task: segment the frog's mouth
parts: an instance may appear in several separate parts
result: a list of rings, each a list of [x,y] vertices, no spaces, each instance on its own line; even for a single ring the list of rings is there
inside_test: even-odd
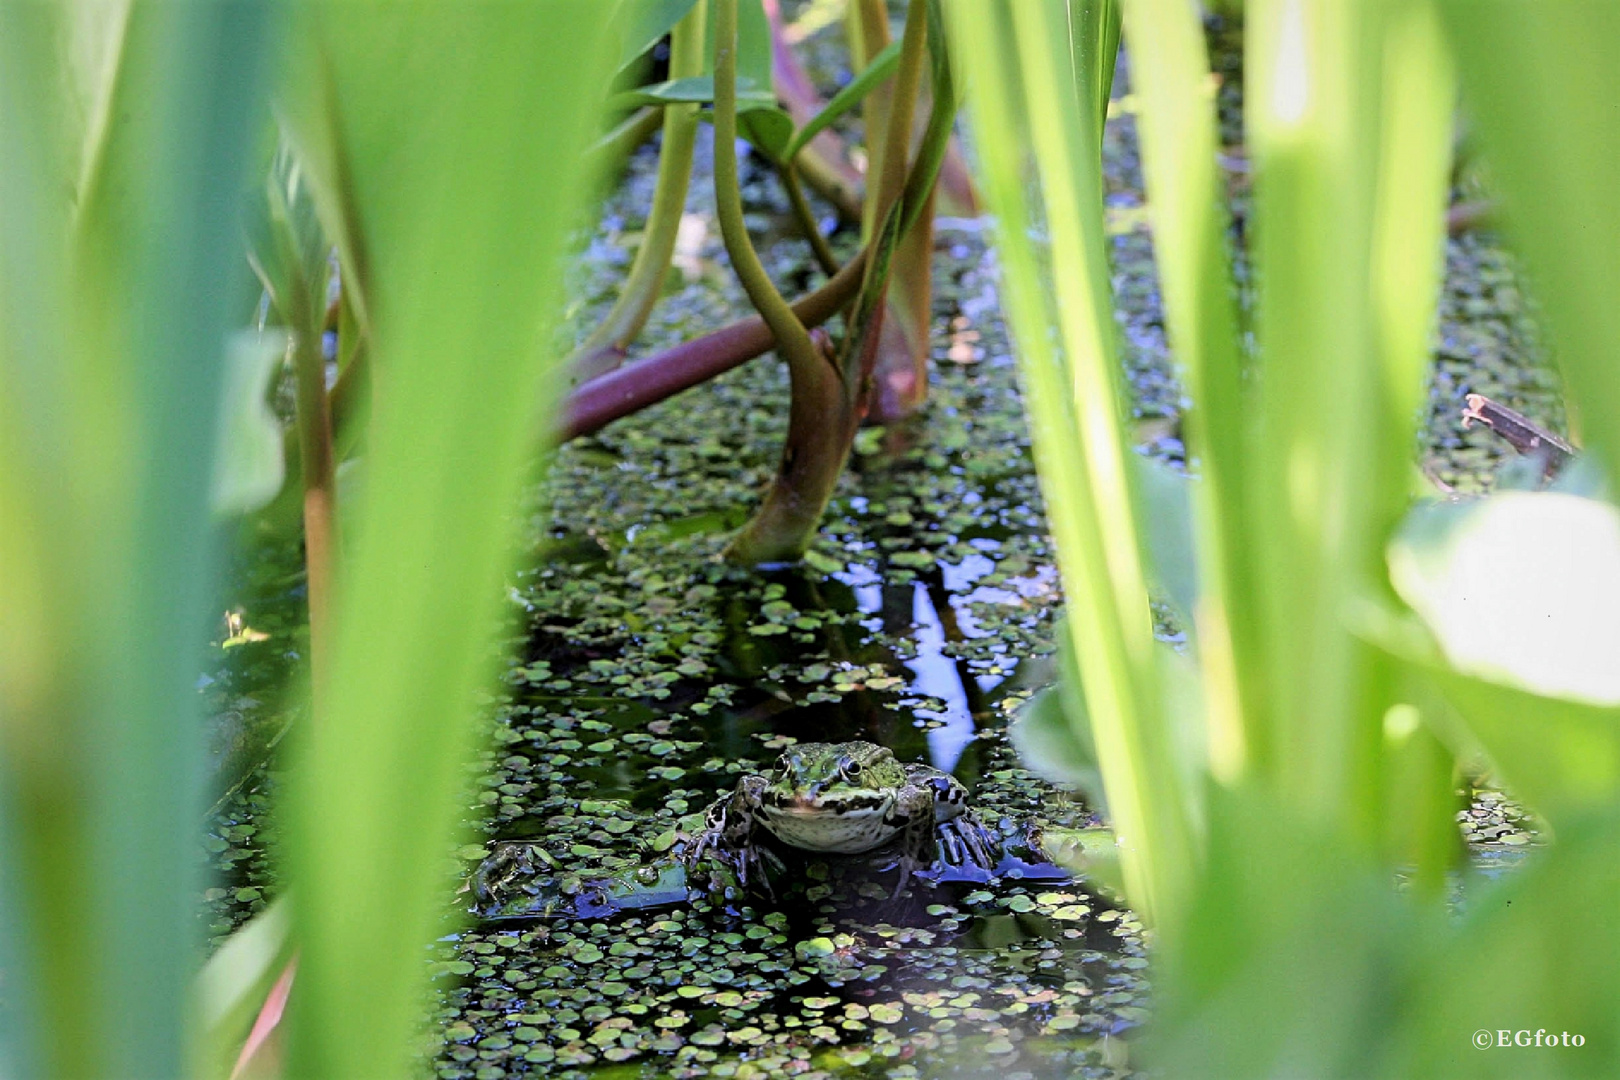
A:
[[[883,809],[889,800],[881,794],[843,796],[833,799],[820,798],[819,787],[814,787],[805,793],[768,793],[764,801],[769,808],[780,813],[803,817],[836,816],[867,813]]]

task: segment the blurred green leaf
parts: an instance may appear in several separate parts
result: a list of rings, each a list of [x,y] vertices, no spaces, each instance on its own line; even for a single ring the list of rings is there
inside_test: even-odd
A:
[[[1106,808],[1088,717],[1067,712],[1063,688],[1053,686],[1041,690],[1019,709],[1008,730],[1008,735],[1023,764],[1042,778],[1084,793],[1090,805],[1103,812]]]
[[[1557,826],[1583,811],[1613,805],[1620,796],[1620,709],[1551,698],[1456,672],[1436,664],[1427,671],[1444,696],[1456,707],[1468,731],[1491,758],[1505,788]]]
[[[1449,932],[1431,934],[1417,952],[1423,961],[1406,991],[1391,998],[1399,1004],[1399,1027],[1382,1074],[1394,1078],[1431,1077],[1437,1080],[1527,1080],[1544,1077],[1608,1077],[1620,1074],[1620,1014],[1613,1006],[1620,997],[1620,922],[1611,917],[1620,888],[1620,820],[1612,810],[1561,827],[1556,844],[1530,855],[1524,865],[1493,883],[1471,882],[1460,920]],[[1489,1034],[1491,1046],[1483,1051],[1470,1042],[1480,1030]],[[1552,1034],[1558,1045],[1533,1045],[1541,1031]],[[1521,1036],[1532,1045],[1499,1045],[1504,1031],[1510,1041]],[[1572,1046],[1559,1037],[1565,1033],[1581,1036],[1582,1045]]]
[[[270,990],[295,956],[290,907],[287,897],[280,897],[235,931],[211,955],[194,981],[194,1021],[192,1077],[229,1076]]]
[[[1620,4],[1597,2],[1539,5],[1533,18],[1526,18],[1524,5],[1506,0],[1442,0],[1439,6],[1458,61],[1466,111],[1482,142],[1493,181],[1500,189],[1507,232],[1523,253],[1572,402],[1579,408],[1585,437],[1610,476],[1620,476],[1620,379],[1615,378],[1612,352],[1620,336],[1620,248],[1620,203],[1612,195],[1620,186],[1620,123],[1615,122],[1612,103],[1620,99],[1620,68],[1613,60],[1620,48]]]
[[[247,513],[265,506],[280,490],[286,474],[281,425],[268,403],[269,388],[287,352],[287,335],[275,332],[241,331],[230,336],[225,354],[225,368],[220,409],[219,442],[214,459],[211,505],[216,514],[227,515]]]
[[[1444,929],[1438,911],[1413,909],[1396,896],[1384,873],[1345,847],[1332,825],[1309,826],[1276,797],[1251,789],[1239,792],[1217,787],[1211,791],[1208,860],[1186,925],[1176,936],[1182,947],[1162,955],[1156,986],[1162,1006],[1142,1047],[1141,1063],[1168,1076],[1253,1077],[1376,1077],[1390,1029],[1399,1022],[1419,945]],[[1459,1053],[1467,1047],[1468,1029],[1457,1033]]]
[[[0,1070],[15,1077],[172,1076],[183,1073],[182,1028],[196,950],[197,824],[202,810],[198,678],[214,604],[215,534],[209,518],[229,304],[240,295],[240,204],[277,9],[265,4],[0,5],[0,130],[8,151],[0,185],[0,588],[0,876],[6,1004]]]
[[[1192,618],[1197,609],[1199,584],[1193,513],[1193,488],[1198,482],[1161,462],[1136,454],[1132,456],[1137,478],[1136,491],[1142,509],[1142,528],[1151,577],[1168,596],[1181,616],[1183,625],[1190,631],[1194,629]]]
[[[494,673],[490,640],[501,605],[501,580],[512,564],[516,498],[559,380],[546,375],[560,355],[546,345],[557,310],[561,253],[585,187],[582,154],[601,107],[615,43],[592,0],[560,0],[536,5],[306,5],[281,115],[309,176],[324,225],[360,273],[369,310],[368,338],[378,378],[359,504],[345,555],[330,680],[316,691],[318,715],[296,735],[299,766],[288,794],[290,868],[297,892],[295,924],[302,951],[292,1010],[291,1068],[311,1076],[400,1076],[410,1071],[410,1040],[427,974],[420,949],[435,936],[447,853],[453,845],[476,708],[474,691]]]
[[[622,0],[617,15],[625,27],[621,35],[623,43],[615,65],[616,71],[622,72],[651,49],[668,34],[695,4],[697,0]]]
[[[1607,503],[1558,493],[1508,492],[1474,502],[1432,504],[1414,509],[1390,545],[1388,555],[1391,581],[1402,598],[1427,622],[1448,659],[1460,670],[1542,694],[1579,699],[1602,705],[1620,704],[1620,560],[1620,510]]]
[[[1098,102],[1078,99],[1074,86],[1100,87],[1098,41],[1072,38],[1069,8],[1058,0],[1031,0],[1015,4],[960,0],[945,6],[955,51],[967,70],[974,132],[987,204],[996,217],[1004,300],[1025,380],[1040,478],[1068,598],[1068,631],[1082,675],[1086,708],[1121,845],[1121,863],[1131,901],[1149,922],[1171,919],[1186,895],[1197,863],[1195,819],[1178,772],[1175,738],[1160,702],[1161,681],[1149,614],[1138,519],[1133,515],[1135,470],[1128,462],[1103,222]]]
[[[676,79],[649,85],[614,95],[609,102],[609,108],[626,109],[644,105],[663,105],[683,103],[713,104],[714,84],[712,75]],[[746,111],[752,108],[775,108],[776,100],[767,83],[764,87],[739,80],[738,93],[739,110]]]

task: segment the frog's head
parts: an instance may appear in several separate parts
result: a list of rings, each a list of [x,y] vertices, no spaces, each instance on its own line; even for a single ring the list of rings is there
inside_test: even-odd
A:
[[[766,826],[788,844],[810,850],[847,853],[868,850],[895,831],[887,821],[901,787],[907,782],[904,770],[890,750],[865,741],[834,744],[804,743],[785,753],[760,800]]]

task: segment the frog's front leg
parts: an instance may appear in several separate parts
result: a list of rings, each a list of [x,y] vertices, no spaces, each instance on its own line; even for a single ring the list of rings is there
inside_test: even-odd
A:
[[[895,802],[889,813],[889,821],[898,828],[899,851],[898,862],[899,876],[894,895],[898,897],[916,871],[931,864],[933,860],[935,822],[935,805],[934,792],[927,783],[909,782],[899,789]]]
[[[751,876],[770,894],[766,863],[767,858],[780,869],[780,863],[774,854],[760,844],[757,811],[768,781],[763,777],[753,775],[742,777],[732,795],[716,802],[708,810],[704,827],[683,860],[689,870],[695,867],[706,852],[711,852],[735,873],[739,884],[746,889]]]
[[[949,775],[939,774],[927,781],[934,794],[933,802],[935,829],[941,854],[945,861],[957,867],[969,862],[987,871],[993,871],[1001,855],[1001,843],[982,823],[975,812],[967,804],[967,792],[961,783]]]

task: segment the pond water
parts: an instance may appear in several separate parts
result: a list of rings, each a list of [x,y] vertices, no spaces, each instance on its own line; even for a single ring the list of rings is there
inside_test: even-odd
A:
[[[858,860],[796,862],[778,900],[687,897],[678,885],[647,886],[646,906],[580,915],[592,879],[630,881],[680,848],[682,823],[796,741],[871,740],[958,776],[985,822],[1011,838],[1038,826],[1056,837],[1100,823],[1087,806],[1024,769],[1004,735],[1015,709],[1051,678],[1052,624],[1061,604],[1013,365],[994,290],[995,269],[978,222],[942,222],[937,249],[932,398],[911,423],[863,433],[815,548],[802,566],[746,573],[716,558],[773,470],[786,418],[786,376],[769,357],[562,448],[534,497],[534,566],[510,583],[514,657],[489,708],[490,746],[470,778],[469,814],[480,838],[459,852],[466,891],[446,897],[451,909],[477,906],[473,878],[511,872],[508,888],[554,902],[473,921],[435,946],[436,1000],[423,1058],[439,1076],[1119,1076],[1131,1073],[1130,1032],[1148,1016],[1147,943],[1137,920],[1102,893],[1030,855],[1027,876],[921,885],[895,900],[892,874]],[[1506,452],[1486,430],[1459,425],[1462,395],[1481,391],[1553,427],[1560,419],[1555,384],[1540,362],[1511,260],[1485,237],[1453,240],[1423,462],[1432,475],[1463,491],[1483,487]],[[1180,389],[1166,349],[1141,204],[1131,118],[1125,110],[1107,127],[1108,200],[1121,222],[1113,241],[1123,340],[1142,452],[1183,468]],[[204,898],[209,930],[220,936],[260,908],[275,888],[265,810],[274,797],[275,774],[259,768],[215,810],[208,846],[222,882]],[[245,569],[244,618],[261,629],[280,618],[269,642],[244,642],[207,689],[221,715],[281,714],[258,690],[295,660],[301,644],[285,613],[302,602],[291,560],[280,550]],[[746,305],[726,270],[711,212],[712,190],[700,168],[689,202],[694,243],[642,342],[642,353],[738,317]],[[574,270],[575,324],[585,328],[611,298],[646,206],[655,158],[639,152]],[[773,275],[794,290],[813,279],[807,246],[776,226],[784,206],[763,173],[745,188]],[[1483,850],[1508,851],[1531,839],[1521,815],[1488,790],[1464,813],[1463,829]]]

